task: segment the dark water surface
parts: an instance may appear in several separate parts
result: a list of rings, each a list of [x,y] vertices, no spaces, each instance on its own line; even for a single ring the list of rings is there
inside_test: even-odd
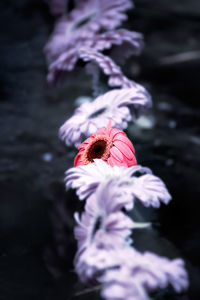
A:
[[[77,199],[73,191],[66,193],[64,189],[63,178],[64,171],[71,166],[75,153],[73,149],[67,149],[58,139],[57,134],[59,126],[73,113],[75,99],[81,95],[91,96],[92,90],[83,70],[79,81],[73,80],[69,85],[59,89],[49,88],[46,83],[46,68],[42,49],[53,27],[53,18],[49,15],[47,6],[38,0],[1,0],[0,5],[1,51],[0,60],[0,123],[1,127],[0,148],[0,299],[42,300],[47,299],[99,299],[98,291],[74,297],[74,294],[83,289],[78,282],[73,270],[73,257],[76,247],[73,235],[73,213],[78,207]],[[153,97],[154,109],[136,125],[129,125],[128,133],[133,141],[139,163],[149,167],[165,181],[173,197],[173,201],[167,207],[163,205],[159,211],[149,210],[139,207],[140,215],[144,220],[153,222],[153,229],[138,231],[134,234],[135,246],[141,250],[149,250],[173,258],[179,256],[185,259],[190,278],[191,288],[187,294],[177,295],[170,289],[155,294],[153,299],[200,299],[200,221],[199,212],[200,178],[199,174],[200,164],[200,130],[199,125],[200,109],[200,54],[200,1],[136,0],[136,10],[129,13],[129,20],[125,27],[144,33],[146,44],[143,54],[140,58],[130,60],[124,68],[125,73],[147,87]],[[179,55],[186,52],[190,55]]]

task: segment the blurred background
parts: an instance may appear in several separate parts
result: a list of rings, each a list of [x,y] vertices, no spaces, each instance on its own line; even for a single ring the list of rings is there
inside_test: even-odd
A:
[[[75,101],[79,96],[92,96],[91,82],[87,79],[84,69],[80,73],[80,80],[71,82],[59,88],[49,87],[46,82],[47,69],[43,52],[43,48],[54,26],[54,19],[50,14],[47,4],[38,0],[0,0],[0,13],[1,42],[0,51],[0,168],[0,299],[10,300],[15,299],[28,300],[53,299],[100,299],[97,291],[75,295],[84,289],[79,283],[73,271],[73,258],[76,248],[73,233],[74,222],[73,215],[79,204],[73,191],[66,192],[63,181],[65,170],[71,167],[76,151],[66,147],[58,140],[58,130],[65,120],[71,116],[76,106]],[[135,9],[128,12],[129,20],[122,27],[144,33],[145,47],[141,57],[131,58],[123,67],[124,73],[129,77],[144,85],[152,95],[154,105],[152,110],[134,124],[129,126],[128,133],[133,141],[139,163],[152,169],[154,173],[163,179],[174,199],[167,207],[163,206],[157,211],[138,208],[144,220],[153,222],[153,229],[134,233],[135,247],[140,250],[149,250],[171,258],[180,257],[185,259],[190,281],[190,289],[186,294],[176,295],[170,288],[153,295],[154,299],[200,299],[200,219],[199,215],[200,175],[200,130],[199,126],[200,108],[200,2],[196,0],[136,0]]]

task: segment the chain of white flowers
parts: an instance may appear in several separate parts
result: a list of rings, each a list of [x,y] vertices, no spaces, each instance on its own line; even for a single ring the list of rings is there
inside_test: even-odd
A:
[[[143,300],[148,299],[147,291],[160,287],[166,287],[168,283],[171,283],[175,290],[179,292],[188,286],[187,274],[184,268],[183,261],[179,259],[171,261],[149,253],[142,254],[129,246],[130,238],[130,230],[138,226],[121,210],[128,205],[125,200],[123,204],[123,198],[126,197],[133,202],[133,198],[140,197],[137,193],[136,181],[146,196],[147,182],[151,184],[149,177],[143,177],[152,175],[144,175],[140,180],[136,177],[122,185],[121,170],[116,168],[117,174],[106,177],[105,182],[100,184],[93,190],[92,195],[87,195],[85,209],[80,218],[76,213],[75,217],[77,224],[75,232],[79,247],[75,260],[75,268],[81,280],[85,282],[89,282],[97,280],[102,284],[102,295],[105,299],[112,300],[118,299],[125,300],[133,299],[134,295],[136,300]],[[76,53],[77,57],[85,62],[95,62],[108,77],[108,85],[112,87],[118,86],[122,89],[131,89],[142,92],[151,104],[150,97],[144,87],[128,79],[123,73],[118,65],[109,57],[94,49],[99,41],[95,40],[92,47],[90,43],[87,47],[80,47]],[[83,181],[85,177],[90,178],[89,168],[83,166],[71,169],[67,171],[67,186],[78,189],[78,195],[81,201],[82,192],[88,184]],[[122,232],[121,241],[114,246],[113,241],[104,239],[107,235],[108,220],[118,215],[120,220],[115,220],[118,230]],[[109,184],[112,184],[121,197],[116,196],[116,193],[112,194],[112,201],[119,201],[114,204],[119,204],[118,209],[115,208],[108,213],[106,201],[111,200],[107,198],[102,199],[102,195],[107,195],[105,189],[109,189]],[[163,199],[169,199],[162,182],[157,180],[157,189],[163,197]],[[59,62],[63,69],[66,63],[66,70],[68,69],[67,60],[61,60],[52,64],[51,70],[59,70]],[[122,29],[113,33],[116,38],[115,45],[122,34],[129,35]],[[114,293],[118,288],[121,292],[122,296],[115,297]],[[111,237],[116,238],[115,232],[111,230]],[[154,197],[148,195],[153,204]],[[144,226],[140,223],[139,227]],[[84,235],[85,241],[82,240]],[[135,272],[136,269],[140,271]]]

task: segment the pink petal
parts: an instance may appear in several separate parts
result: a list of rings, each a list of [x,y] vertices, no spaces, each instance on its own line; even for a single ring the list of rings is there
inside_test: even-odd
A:
[[[113,139],[114,138],[116,134],[121,133],[122,133],[122,131],[116,128],[112,128],[111,133],[110,131],[110,135]]]
[[[137,161],[135,156],[134,155],[131,161],[130,160],[128,161],[127,159],[128,167],[130,167],[136,165],[137,165]]]
[[[115,161],[112,156],[110,156],[107,161],[107,162],[112,168],[115,164],[116,166]]]
[[[107,134],[110,135],[111,129],[112,131],[111,127],[112,121],[110,120],[109,119],[106,129]]]
[[[81,155],[82,154],[78,153],[75,158],[74,161],[74,166],[76,167],[83,164],[81,159]]]
[[[122,134],[118,133],[120,134],[115,135],[115,141],[117,141],[117,140],[122,142],[128,145],[130,149],[131,149],[134,154],[135,152],[135,150],[131,142],[127,137],[125,134]]]
[[[121,162],[123,162],[123,158],[124,159],[122,154],[119,150],[118,148],[114,147],[112,147],[110,151],[111,155],[116,159]]]
[[[114,141],[114,143],[113,144],[120,150],[122,154],[126,156],[129,160],[132,160],[134,155],[134,154],[128,145],[120,141]]]
[[[88,144],[94,139],[91,137],[88,138],[82,143],[78,146],[78,149],[85,149],[85,148],[87,145]]]
[[[125,159],[122,160],[124,161],[120,161],[116,159],[115,158],[114,156],[110,156],[108,160],[107,161],[108,164],[112,167],[116,166],[121,167],[121,166],[128,167],[128,165]]]
[[[96,133],[93,135],[94,137],[98,135],[102,135],[106,134],[106,128],[101,128],[99,129],[98,129]]]

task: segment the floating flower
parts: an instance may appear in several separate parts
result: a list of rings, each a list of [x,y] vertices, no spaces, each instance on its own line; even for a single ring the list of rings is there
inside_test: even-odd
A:
[[[149,98],[151,98],[150,97],[144,87],[130,80],[125,76],[121,70],[121,68],[109,57],[105,55],[90,48],[88,48],[84,47],[84,48],[79,49],[78,53],[79,57],[80,58],[85,62],[91,62],[97,64],[104,73],[104,74],[108,76],[108,82],[109,86],[114,87],[118,86],[124,88],[128,88],[135,87],[144,91]]]
[[[184,268],[184,262],[180,259],[170,260],[164,257],[160,257],[155,254],[148,252],[142,254],[132,248],[126,248],[117,250],[114,255],[117,255],[119,259],[119,268],[110,268],[105,271],[100,279],[103,284],[102,296],[108,300],[132,300],[133,298],[137,300],[146,300],[151,299],[147,296],[149,291],[153,291],[158,288],[166,288],[168,284],[172,285],[176,292],[180,292],[188,288],[188,278],[187,273]]]
[[[130,187],[130,183],[134,182],[131,177],[137,172],[142,173],[147,173],[151,174],[152,173],[150,169],[137,165],[138,166],[133,166],[129,168],[125,167],[120,167],[116,166],[112,167],[102,160],[100,159],[94,159],[93,163],[86,165],[80,165],[80,166],[68,169],[65,173],[66,177],[65,178],[66,188],[72,188],[76,189],[77,194],[80,200],[82,200],[86,198],[96,191],[97,187],[102,183],[110,179],[116,180],[117,184],[122,187],[122,185],[126,186],[126,189],[127,192],[132,189],[127,187]],[[123,198],[123,189],[121,189],[121,194]],[[133,197],[131,195],[131,203],[133,202],[132,199]],[[130,208],[132,210],[132,203]]]
[[[152,174],[145,174],[145,175],[138,177],[140,178],[134,177],[133,180],[129,186],[134,199],[138,199],[142,202],[144,206],[149,207],[147,206],[152,206],[156,208],[160,207],[160,202],[162,202],[166,204],[168,204],[171,199],[171,196],[168,191],[164,182],[158,177]]]
[[[138,55],[140,54],[143,47],[143,35],[140,33],[134,31],[130,31],[125,29],[120,29],[116,30],[112,30],[101,34],[97,34],[91,39],[90,48],[97,51],[101,51],[109,49],[114,45],[119,46],[125,44],[130,48],[131,46],[132,51],[132,55]],[[125,54],[121,53],[121,57]]]
[[[98,248],[98,244],[94,243],[90,246],[91,247],[86,248],[84,252],[79,255],[76,255],[74,265],[75,263],[75,270],[79,277],[81,281],[87,284],[96,283],[99,276],[100,275],[108,268],[112,267],[116,264],[115,253],[112,249],[108,249],[110,250],[104,248],[100,249]]]
[[[75,258],[75,269],[81,280],[86,283],[93,282],[100,282],[102,285],[102,290],[101,295],[108,300],[132,300],[133,298],[137,300],[145,300],[150,299],[147,292],[154,291],[158,288],[166,288],[170,284],[172,285],[176,292],[180,292],[188,288],[188,278],[187,273],[184,267],[184,261],[181,259],[170,260],[150,252],[141,253],[129,246],[109,249],[98,247],[98,241],[89,247],[80,255]]]
[[[134,227],[133,221],[120,210],[126,205],[128,200],[119,196],[120,194],[119,188],[114,186],[113,181],[111,180],[100,184],[95,194],[92,195],[87,199],[85,209],[80,218],[76,212],[75,217],[78,226],[75,227],[75,237],[78,242],[78,253],[82,252],[86,249],[100,236],[101,248],[116,248],[124,244],[126,239],[128,238],[131,233],[130,229]]]
[[[111,178],[106,182],[101,183],[97,189],[96,193],[91,195],[86,202],[85,210],[79,219],[78,213],[75,213],[75,217],[77,224],[75,228],[75,237],[78,242],[78,251],[75,258],[75,267],[77,272],[81,278],[81,280],[87,282],[95,278],[94,273],[102,270],[109,266],[112,266],[116,264],[116,260],[111,259],[114,257],[111,253],[129,245],[133,241],[130,239],[131,229],[138,228],[143,228],[150,225],[147,223],[135,223],[120,210],[129,204],[129,199],[120,197],[120,189]]]
[[[75,188],[80,201],[86,198],[90,195],[95,192],[100,183],[106,181],[110,179],[116,180],[116,184],[120,187],[121,197],[126,197],[131,200],[125,208],[129,210],[133,208],[134,202],[137,199],[141,201],[145,207],[152,206],[156,208],[160,207],[160,202],[168,204],[171,199],[171,196],[168,191],[163,181],[158,177],[152,174],[151,170],[147,168],[137,165],[129,168],[116,166],[112,167],[100,159],[94,159],[94,163],[83,165],[67,170],[65,174],[66,176],[65,178],[66,188]],[[140,174],[140,176],[135,176],[136,172]]]
[[[111,128],[111,121],[109,121],[108,126],[100,129],[90,137],[78,146],[79,152],[75,158],[74,163],[75,167],[82,165],[86,165],[94,161],[95,157],[103,160],[107,163],[112,166],[116,165],[121,166],[130,167],[137,164],[135,156],[135,152],[134,148],[132,144],[124,132],[115,128]]]
[[[55,81],[59,73],[65,71],[72,71],[77,63],[78,59],[82,59],[86,62],[86,55],[83,53],[88,53],[89,56],[94,55],[100,51],[109,49],[113,46],[123,47],[123,51],[120,55],[121,61],[124,56],[127,57],[131,55],[139,55],[141,51],[143,43],[143,39],[140,33],[128,31],[123,29],[111,31],[101,34],[94,34],[91,32],[82,36],[77,38],[75,35],[68,40],[62,33],[62,30],[59,30],[59,27],[62,28],[62,20],[61,24],[57,25],[57,29],[46,46],[45,51],[47,59],[50,62],[48,78],[49,81]],[[107,56],[103,56],[104,60]]]
[[[171,199],[171,196],[168,191],[163,181],[158,177],[152,174],[150,169],[139,165],[130,167],[131,168],[123,167],[119,167],[116,165],[112,167],[100,159],[94,159],[94,163],[86,165],[81,165],[77,167],[67,170],[65,174],[66,174],[65,181],[67,190],[70,187],[75,189],[80,200],[83,200],[96,191],[97,187],[103,182],[105,182],[111,179],[115,180],[116,184],[119,188],[120,194],[122,198],[126,197],[130,201],[127,201],[127,205],[124,207],[128,210],[131,210],[133,208],[135,200],[137,199],[142,202],[145,207],[152,206],[156,208],[160,207],[160,202],[168,204]],[[138,173],[140,175],[138,178]]]
[[[131,1],[127,0],[112,0],[108,1],[104,0],[86,0],[82,1],[79,1],[77,7],[69,13],[68,17],[62,17],[57,22],[54,31],[44,49],[45,54],[49,64],[49,73],[46,79],[50,82],[55,81],[60,73],[64,71],[72,71],[79,58],[83,55],[79,53],[80,48],[85,48],[95,52],[102,51],[106,49],[110,49],[113,45],[119,46],[124,45],[123,54],[127,45],[128,48],[128,52],[137,55],[139,54],[143,45],[143,38],[141,34],[136,32],[131,32],[127,30],[114,30],[126,17],[124,11],[128,9],[132,6]],[[51,5],[54,9],[59,6],[57,2],[52,0]],[[109,31],[102,34],[99,34],[100,29],[109,30]]]
[[[125,11],[129,9],[133,6],[132,1],[126,0],[79,0],[76,7],[66,18],[70,23],[69,29],[67,26],[69,32],[73,32],[73,31],[86,29],[89,31],[97,32],[101,29],[107,30],[111,30],[119,26],[123,21],[127,19],[127,14],[126,16]]]
[[[79,145],[83,137],[91,135],[97,131],[97,129],[103,127],[108,120],[112,120],[113,126],[119,129],[123,129],[127,128],[127,122],[131,120],[132,118],[129,107],[138,113],[148,108],[151,104],[150,98],[141,91],[134,87],[134,88],[115,90],[110,91],[98,97],[92,102],[83,103],[80,107],[76,109],[75,114],[60,127],[59,134],[60,138],[65,141],[68,146],[74,144],[77,146]]]
[[[68,16],[60,18],[57,22],[53,33],[49,41],[45,47],[45,53],[49,62],[51,62],[61,54],[67,51],[72,48],[77,49],[82,46],[88,46],[87,42],[92,41],[91,39],[100,29],[107,30],[112,30],[119,26],[121,22],[127,18],[124,11],[131,7],[131,2],[127,0],[108,0],[110,1],[102,0],[85,0],[81,1],[78,1],[76,8],[69,13]],[[51,0],[50,4],[52,8],[56,9],[55,8],[63,5],[58,5],[58,0]]]

